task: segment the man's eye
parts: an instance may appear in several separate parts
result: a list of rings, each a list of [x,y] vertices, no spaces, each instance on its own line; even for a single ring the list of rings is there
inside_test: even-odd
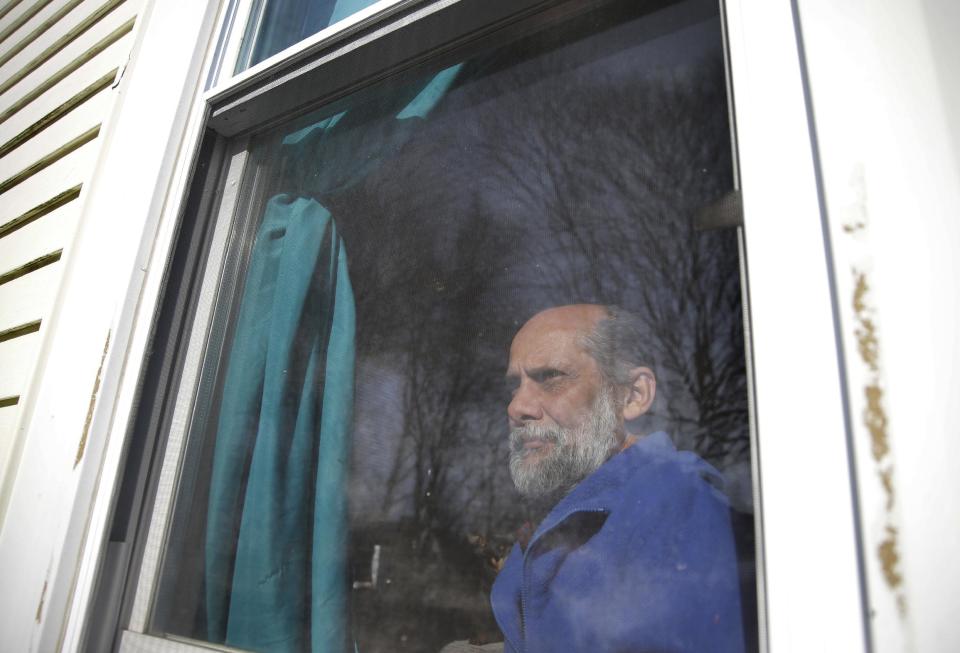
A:
[[[533,376],[534,380],[539,383],[545,383],[554,379],[556,379],[565,375],[562,371],[554,369],[539,371]]]

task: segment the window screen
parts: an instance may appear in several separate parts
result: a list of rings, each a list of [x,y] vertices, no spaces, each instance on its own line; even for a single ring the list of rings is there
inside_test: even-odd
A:
[[[262,651],[453,651],[485,646],[512,650],[633,650],[753,650],[756,646],[753,534],[745,359],[736,230],[706,228],[698,214],[734,189],[720,22],[713,6],[690,3],[659,8],[616,2],[528,35],[373,87],[256,137],[250,153],[258,183],[236,215],[250,224],[241,283],[217,305],[230,327],[206,348],[215,380],[191,429],[150,629],[158,634]]]

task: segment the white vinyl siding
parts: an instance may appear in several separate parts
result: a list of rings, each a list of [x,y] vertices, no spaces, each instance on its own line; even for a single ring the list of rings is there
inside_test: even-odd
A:
[[[23,376],[29,370],[39,342],[39,335],[33,332],[5,342],[0,342],[0,369],[4,369],[4,374],[0,376],[0,395],[5,396],[18,396],[25,380]],[[14,411],[0,409],[0,414],[11,415]],[[12,430],[13,424],[6,424]],[[8,434],[4,434],[5,439]]]
[[[18,420],[44,338],[43,322],[51,313],[81,210],[84,186],[90,180],[100,150],[100,129],[116,98],[113,87],[132,47],[132,30],[141,0],[13,0],[0,7],[0,483],[16,464],[14,456]]]

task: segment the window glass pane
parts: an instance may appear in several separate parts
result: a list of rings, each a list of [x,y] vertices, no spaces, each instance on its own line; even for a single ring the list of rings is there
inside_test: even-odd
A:
[[[244,39],[236,72],[241,71],[349,16],[373,4],[377,0],[260,0],[254,6]]]
[[[228,308],[231,321],[222,346],[214,341],[216,386],[193,424],[152,623],[154,632],[263,651],[455,651],[459,650],[596,651],[607,650],[748,651],[756,649],[756,605],[746,377],[736,230],[704,228],[701,211],[733,188],[719,17],[714,8],[688,3],[653,10],[617,3],[405,82],[381,86],[261,137],[251,152],[267,184],[250,199],[247,212],[256,222],[243,282]]]

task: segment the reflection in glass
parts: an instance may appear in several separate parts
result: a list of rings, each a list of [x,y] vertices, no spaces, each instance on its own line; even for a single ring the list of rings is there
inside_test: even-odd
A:
[[[377,0],[259,0],[253,8],[236,69],[238,73],[339,21],[373,4]]]
[[[737,543],[745,651],[756,647],[751,490],[742,322],[735,232],[696,230],[693,214],[733,187],[719,21],[713,9],[687,3],[646,15],[632,3],[620,3],[376,95],[284,128],[255,151],[270,172],[244,282],[218,365],[218,381],[206,423],[195,424],[173,525],[152,630],[263,651],[437,651],[456,639],[480,644],[504,640],[490,609],[490,588],[516,538],[544,515],[515,490],[509,467],[508,390],[503,383],[512,339],[522,325],[544,308],[579,303],[618,305],[637,315],[658,388],[651,409],[627,426],[638,434],[666,431],[678,449],[696,452],[723,475]]]

